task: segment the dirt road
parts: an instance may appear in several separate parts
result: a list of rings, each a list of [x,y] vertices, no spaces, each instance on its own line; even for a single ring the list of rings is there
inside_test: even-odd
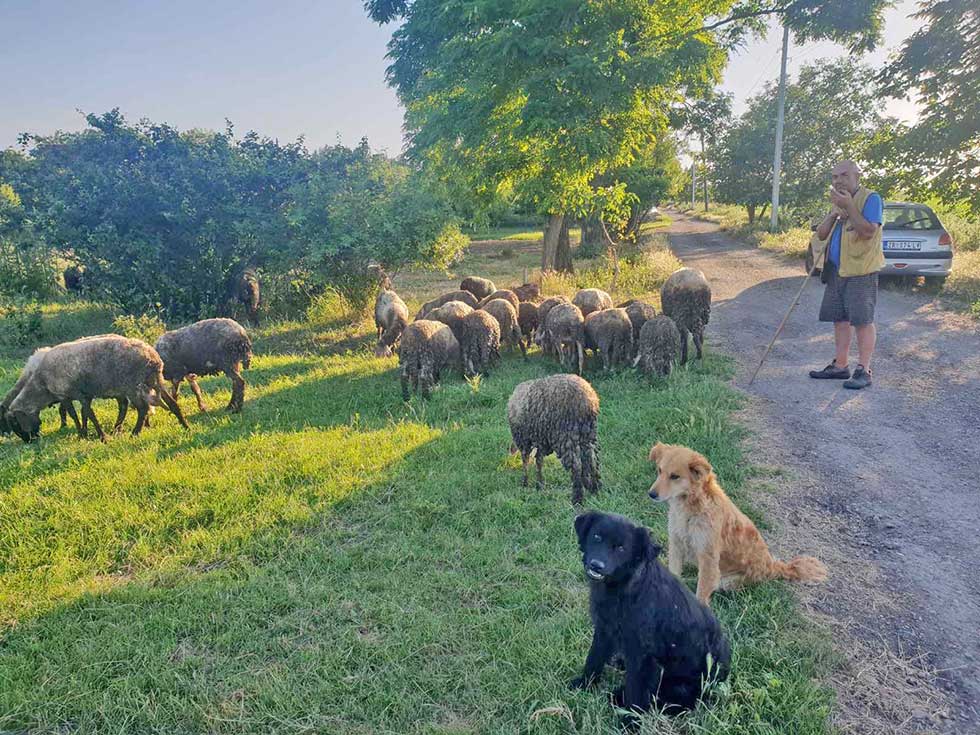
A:
[[[939,309],[928,297],[883,287],[878,302],[879,341],[871,390],[845,391],[839,382],[809,380],[807,370],[826,365],[833,356],[832,329],[816,320],[823,285],[813,279],[751,390],[746,416],[755,433],[756,457],[787,472],[775,481],[779,493],[763,504],[776,511],[775,549],[782,554],[809,549],[828,560],[833,576],[828,586],[803,591],[804,603],[838,624],[842,635],[859,637],[864,656],[885,657],[867,666],[894,666],[921,651],[951,696],[947,711],[930,698],[912,696],[922,677],[911,669],[881,671],[870,677],[882,691],[863,694],[864,701],[844,702],[855,730],[879,717],[879,725],[909,731],[980,732],[980,404],[980,335],[975,321]],[[739,243],[710,225],[673,214],[670,245],[686,265],[702,270],[712,284],[713,304],[707,344],[738,359],[736,384],[743,388],[801,281],[803,267]]]

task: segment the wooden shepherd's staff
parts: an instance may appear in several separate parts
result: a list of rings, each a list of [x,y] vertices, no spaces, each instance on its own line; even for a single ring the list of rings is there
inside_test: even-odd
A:
[[[757,375],[771,351],[775,342],[780,334],[794,309],[799,302],[803,292],[806,286],[816,269],[816,264],[806,275],[795,297],[768,345],[759,363],[748,382],[747,387],[751,387]]]

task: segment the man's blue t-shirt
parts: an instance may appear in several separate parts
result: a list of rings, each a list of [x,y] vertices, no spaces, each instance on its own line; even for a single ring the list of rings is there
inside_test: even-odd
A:
[[[872,192],[868,197],[862,210],[862,216],[869,222],[881,225],[883,220],[883,202],[881,196],[876,192]],[[843,222],[839,221],[834,228],[831,239],[828,258],[833,263],[839,267],[840,259],[841,238]]]

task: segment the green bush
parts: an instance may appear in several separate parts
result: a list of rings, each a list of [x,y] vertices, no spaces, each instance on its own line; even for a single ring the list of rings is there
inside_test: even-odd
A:
[[[20,347],[35,346],[42,342],[44,335],[44,328],[41,308],[38,302],[20,298],[15,298],[0,306],[0,343]]]
[[[117,333],[130,338],[142,340],[152,346],[160,336],[167,331],[167,327],[157,315],[149,314],[138,315],[140,316],[122,315],[113,318],[112,329]]]

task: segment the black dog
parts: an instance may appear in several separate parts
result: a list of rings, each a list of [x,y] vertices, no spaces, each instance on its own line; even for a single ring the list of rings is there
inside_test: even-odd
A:
[[[731,652],[718,621],[709,608],[698,601],[688,588],[668,571],[657,559],[660,549],[651,539],[647,530],[620,516],[591,512],[574,519],[586,573],[590,580],[590,608],[595,633],[582,676],[571,682],[572,688],[588,688],[598,683],[605,663],[618,653],[625,660],[625,686],[616,692],[614,702],[628,710],[648,711],[652,699],[659,709],[672,713],[694,708],[708,678],[721,681],[728,676]],[[708,656],[713,660],[709,671]]]

